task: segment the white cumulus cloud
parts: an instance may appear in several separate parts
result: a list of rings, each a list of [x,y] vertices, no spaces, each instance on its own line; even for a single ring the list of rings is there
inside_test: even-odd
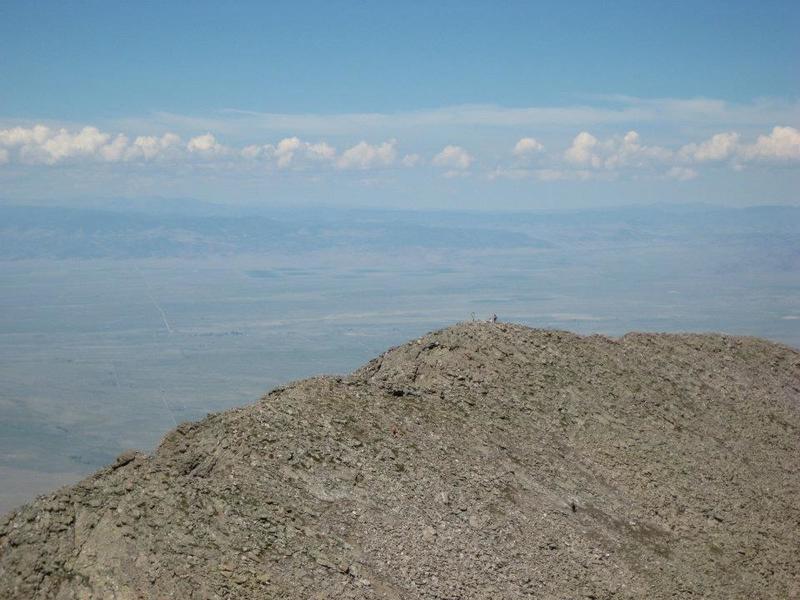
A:
[[[303,167],[308,161],[317,162],[332,162],[336,156],[336,151],[334,147],[325,142],[308,143],[294,136],[282,139],[277,144],[249,145],[240,150],[240,155],[244,158],[250,160],[262,159],[273,161],[279,169],[286,169],[292,167]]]
[[[280,140],[274,150],[273,154],[277,162],[278,168],[286,168],[290,166],[296,152],[302,147],[302,143],[298,137],[291,137]]]
[[[572,163],[580,165],[590,165],[594,167],[601,167],[601,157],[594,152],[599,143],[598,139],[589,133],[584,131],[579,133],[573,140],[572,144],[565,153],[566,160]]]
[[[110,141],[110,142],[99,147],[98,152],[100,158],[105,161],[110,162],[116,162],[124,159],[128,148],[129,141],[126,135],[119,134]]]
[[[448,145],[435,155],[432,162],[435,166],[457,170],[464,170],[468,169],[473,161],[473,157],[462,147],[454,145]],[[452,177],[452,172],[447,174]]]
[[[110,135],[100,131],[95,127],[85,127],[74,133],[62,128],[56,131],[47,129],[31,132],[33,136],[33,142],[23,144],[20,148],[20,156],[24,162],[54,164],[67,159],[85,157],[99,156],[99,150],[110,140]],[[43,133],[45,135],[44,139],[40,139]]]
[[[165,155],[171,149],[175,150],[181,145],[181,138],[175,134],[171,133],[166,133],[160,137],[152,136],[140,136],[136,137],[131,145],[126,151],[125,158],[128,160],[153,160]]]
[[[777,160],[781,161],[788,160],[800,160],[800,131],[792,127],[775,126],[769,135],[760,135],[755,143],[742,149],[742,154],[745,159]]]
[[[748,144],[743,142],[740,135],[735,132],[727,132],[715,134],[707,140],[700,143],[692,143],[684,145],[679,151],[679,156],[685,161],[700,163],[710,161],[729,161],[734,169],[741,170],[742,164],[750,161],[769,162],[785,162],[795,160],[800,160],[800,131],[793,127],[787,126],[775,126],[768,135],[759,135],[755,142]]]
[[[179,145],[181,140],[176,134],[168,133],[159,138],[147,136],[136,137],[132,144],[126,134],[113,135],[90,126],[74,131],[63,129],[52,129],[43,125],[36,125],[30,128],[17,127],[0,131],[0,144],[10,162],[13,151],[21,162],[31,164],[43,164],[52,165],[69,159],[85,159],[103,162],[118,162],[142,159],[148,160],[160,155],[165,149]]]
[[[692,160],[697,162],[714,161],[720,161],[731,157],[736,153],[740,137],[738,133],[733,132],[717,133],[709,139],[699,144],[691,143],[683,146],[679,151],[679,155],[685,159]]]
[[[44,125],[38,124],[31,128],[17,127],[5,130],[0,130],[0,146],[11,147],[30,145],[42,145],[52,134],[52,130]]]
[[[636,131],[630,131],[622,136],[614,136],[602,141],[585,131],[578,134],[573,140],[571,145],[564,154],[564,159],[573,164],[597,169],[602,168],[609,170],[624,168],[637,168],[646,167],[654,163],[669,161],[673,154],[671,150],[657,146],[646,146],[641,143],[640,136]]]
[[[92,156],[99,153],[100,149],[109,141],[110,135],[102,132],[95,127],[85,127],[76,133],[71,133],[65,129],[61,129],[53,136],[47,139],[40,147],[47,153],[46,161],[56,162],[68,158],[79,156]]]
[[[186,147],[189,152],[205,156],[211,156],[223,154],[226,152],[226,148],[216,140],[216,138],[211,132],[194,137],[189,140]]]
[[[6,173],[16,165],[68,165],[72,168],[101,163],[133,163],[138,169],[150,164],[167,161],[206,165],[218,163],[232,169],[248,168],[313,172],[316,177],[332,168],[363,171],[394,166],[413,167],[429,162],[447,177],[482,175],[492,180],[509,179],[538,181],[581,180],[612,180],[619,177],[649,177],[686,181],[700,176],[707,170],[721,166],[738,170],[763,168],[800,161],[800,130],[791,126],[768,126],[760,136],[755,133],[745,136],[732,130],[686,140],[669,148],[645,143],[637,131],[597,137],[588,131],[581,131],[570,140],[566,135],[557,149],[547,151],[542,142],[533,137],[520,137],[512,148],[491,145],[480,161],[460,145],[448,144],[431,158],[424,161],[415,151],[399,154],[397,141],[393,139],[380,143],[361,141],[341,152],[325,140],[310,142],[297,136],[288,136],[271,143],[254,143],[232,147],[222,144],[212,132],[219,130],[193,123],[194,131],[181,137],[171,131],[160,135],[136,135],[128,132],[104,131],[95,126],[65,127],[37,124],[0,128],[0,164]],[[491,156],[503,156],[498,164],[485,167]],[[450,131],[442,140],[452,139]]]
[[[112,136],[94,127],[88,126],[74,132],[63,128],[55,130],[43,125],[36,125],[30,128],[18,127],[0,131],[0,144],[6,151],[7,161],[11,159],[11,149],[15,150],[20,161],[32,164],[55,164],[62,161],[75,158],[92,158],[109,161],[118,160],[127,140],[124,135],[119,135],[112,140]]]
[[[388,166],[392,164],[396,157],[396,140],[391,140],[378,145],[372,145],[364,141],[359,142],[359,143],[343,152],[337,162],[337,167],[341,169],[365,169]]]
[[[670,150],[659,146],[649,146],[641,144],[639,134],[633,130],[626,133],[621,139],[616,137],[610,139],[603,145],[606,152],[604,167],[610,169],[629,167],[644,167],[653,163],[666,162],[672,159],[674,153]]]
[[[534,138],[530,137],[524,137],[517,142],[513,150],[513,155],[520,157],[528,156],[540,152],[544,150],[544,145]]]
[[[336,155],[336,151],[334,147],[325,142],[318,142],[306,145],[306,153],[309,158],[313,160],[324,161],[330,161],[334,159]]]

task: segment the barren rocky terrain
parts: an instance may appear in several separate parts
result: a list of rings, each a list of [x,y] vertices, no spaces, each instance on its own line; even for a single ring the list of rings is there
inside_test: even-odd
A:
[[[132,451],[77,485],[42,498],[0,519],[0,599],[143,598],[546,598],[798,598],[800,588],[800,352],[759,339],[712,335],[629,334],[619,339],[531,329],[510,324],[464,323],[394,348],[347,377],[318,377],[276,389],[253,405],[184,424],[168,434],[152,457]]]

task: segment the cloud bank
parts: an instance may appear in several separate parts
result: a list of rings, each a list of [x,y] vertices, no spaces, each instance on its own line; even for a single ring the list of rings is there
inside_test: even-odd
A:
[[[481,176],[488,180],[507,179],[531,179],[545,182],[652,177],[685,182],[702,177],[708,169],[730,168],[734,170],[776,168],[800,165],[800,131],[791,125],[774,125],[751,134],[729,129],[677,143],[659,144],[648,141],[635,129],[600,136],[589,128],[567,133],[550,134],[546,145],[538,135],[519,135],[516,118],[507,119],[509,144],[490,151],[452,138],[435,150],[413,138],[374,140],[358,138],[337,148],[334,141],[321,136],[310,140],[298,134],[271,140],[253,139],[244,144],[227,141],[225,134],[210,129],[185,133],[166,131],[145,135],[119,131],[106,131],[95,125],[56,128],[42,123],[0,129],[0,169],[7,172],[16,168],[44,168],[58,166],[83,170],[102,164],[122,169],[129,165],[156,169],[160,165],[213,165],[223,169],[254,169],[258,172],[349,172],[415,170],[446,177]],[[654,110],[686,111],[699,114],[725,112],[728,106],[708,101],[675,102],[673,106],[642,101],[628,104]],[[519,116],[519,111],[511,110],[506,116]]]

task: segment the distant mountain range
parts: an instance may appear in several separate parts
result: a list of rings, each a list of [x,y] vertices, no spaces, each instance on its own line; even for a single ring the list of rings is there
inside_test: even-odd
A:
[[[313,252],[332,248],[383,251],[391,251],[402,248],[424,248],[456,251],[575,248],[599,244],[614,247],[661,243],[713,243],[755,245],[793,258],[800,248],[800,207],[756,207],[744,209],[726,209],[701,206],[667,206],[555,212],[495,213],[433,211],[429,212],[328,209],[242,209],[202,203],[149,201],[124,205],[112,201],[107,209],[0,205],[0,259],[63,258],[148,258],[270,253],[275,251]]]

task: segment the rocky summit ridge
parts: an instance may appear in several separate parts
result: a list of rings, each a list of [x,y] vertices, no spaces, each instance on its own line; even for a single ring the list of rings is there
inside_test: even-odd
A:
[[[764,340],[717,335],[630,334],[618,339],[533,329],[511,324],[462,323],[392,349],[346,377],[316,377],[276,389],[254,404],[182,425],[170,432],[152,455],[130,452],[78,484],[46,496],[0,519],[0,599],[23,599],[409,598],[442,599],[503,598],[800,598],[800,352]]]

